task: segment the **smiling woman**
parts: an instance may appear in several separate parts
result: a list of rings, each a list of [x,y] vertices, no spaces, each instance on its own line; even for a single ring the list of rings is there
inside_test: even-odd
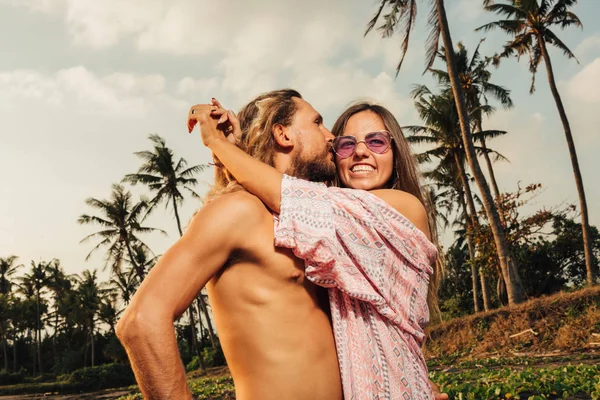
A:
[[[424,206],[428,213],[427,223],[432,241],[437,246],[437,230],[435,224],[435,211],[433,206],[422,190],[417,162],[397,120],[388,109],[380,105],[367,102],[356,102],[349,107],[338,117],[331,132],[336,136],[334,143],[334,149],[339,148],[341,137],[352,137],[355,143],[354,151],[349,155],[336,149],[337,178],[334,185],[341,187],[369,190],[380,189],[392,189],[410,194],[414,196],[413,200]],[[438,259],[436,263],[429,287],[427,300],[430,312],[438,314],[437,295],[438,280],[442,269],[442,262]],[[371,142],[380,137],[375,135],[382,132],[388,133],[379,138],[384,140],[389,138],[388,147]]]

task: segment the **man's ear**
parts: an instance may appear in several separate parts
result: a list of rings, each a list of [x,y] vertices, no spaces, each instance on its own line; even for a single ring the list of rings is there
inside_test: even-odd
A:
[[[276,142],[280,147],[287,149],[293,148],[294,144],[293,140],[292,133],[289,127],[286,127],[280,124],[275,124],[273,127],[273,135]]]

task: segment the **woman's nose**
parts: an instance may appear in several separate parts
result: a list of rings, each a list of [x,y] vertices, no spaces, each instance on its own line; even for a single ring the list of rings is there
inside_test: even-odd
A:
[[[355,153],[356,156],[364,157],[370,155],[368,154],[369,152],[368,148],[366,145],[363,141],[357,143]]]

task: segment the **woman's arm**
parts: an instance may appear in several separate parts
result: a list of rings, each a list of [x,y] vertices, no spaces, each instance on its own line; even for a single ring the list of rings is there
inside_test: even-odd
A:
[[[201,105],[192,106],[188,115],[188,128],[190,133],[197,122],[198,124],[203,142],[246,190],[258,197],[270,209],[276,213],[280,213],[281,195],[281,183],[284,175],[272,167],[250,156],[227,139],[223,131],[219,129],[219,124],[228,120],[234,128],[234,137],[239,136],[240,128],[238,118],[230,111],[225,111],[213,105]]]

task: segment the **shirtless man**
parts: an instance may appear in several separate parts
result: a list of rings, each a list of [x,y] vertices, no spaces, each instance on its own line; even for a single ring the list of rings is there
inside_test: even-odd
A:
[[[328,316],[319,306],[316,295],[316,287],[303,277],[304,262],[294,256],[289,249],[274,248],[273,216],[259,199],[243,190],[219,196],[204,206],[194,217],[185,233],[162,257],[143,282],[117,326],[117,334],[126,349],[142,393],[149,399],[191,399],[177,345],[173,323],[187,308],[199,291],[206,285],[222,347],[234,381],[237,400],[334,400],[343,398],[334,341]],[[336,171],[327,145],[334,137],[323,125],[319,114],[294,92],[271,92],[274,99],[272,113],[280,117],[266,129],[283,135],[273,134],[276,142],[273,160],[274,167],[283,172],[300,177],[314,179],[302,172],[318,169],[324,172],[322,179],[330,179]]]
[[[236,191],[216,196],[195,215],[186,232],[161,258],[140,287],[117,326],[117,334],[126,349],[142,393],[149,399],[191,399],[177,345],[173,324],[189,305],[202,287],[207,286],[219,337],[234,381],[237,400],[308,400],[342,400],[342,391],[332,331],[328,317],[318,304],[315,287],[303,277],[304,261],[296,258],[288,249],[274,248],[273,216],[261,201],[246,191]],[[239,114],[243,129],[257,129],[255,122],[260,122],[258,134],[270,139],[262,143],[261,158],[286,174],[310,180],[330,180],[336,173],[328,143],[334,136],[323,125],[321,116],[294,91],[274,91],[255,99]],[[214,123],[206,112],[199,112],[197,118],[200,123]],[[261,101],[264,112],[254,114],[250,111],[257,100]],[[212,106],[204,105],[191,108],[196,111]]]

